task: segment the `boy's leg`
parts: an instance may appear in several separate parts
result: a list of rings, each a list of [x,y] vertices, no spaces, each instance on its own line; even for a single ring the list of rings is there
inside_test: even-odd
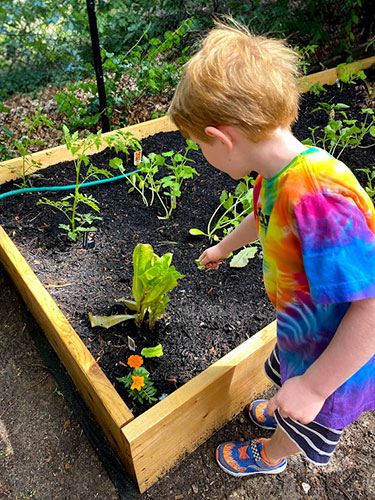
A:
[[[275,431],[271,438],[264,441],[264,451],[267,458],[271,463],[277,463],[280,459],[285,458],[301,451],[300,449],[278,425]]]

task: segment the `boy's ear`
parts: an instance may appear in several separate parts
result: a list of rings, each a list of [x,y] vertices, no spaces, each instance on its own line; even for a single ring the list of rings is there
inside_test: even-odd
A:
[[[218,139],[228,150],[229,151],[231,151],[233,147],[233,141],[231,136],[228,132],[226,128],[222,127],[207,126],[204,130],[204,131],[209,137],[213,137]]]

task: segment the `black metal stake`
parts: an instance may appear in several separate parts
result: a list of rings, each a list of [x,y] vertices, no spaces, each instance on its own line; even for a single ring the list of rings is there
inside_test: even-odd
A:
[[[101,114],[102,128],[102,132],[108,132],[110,129],[109,117],[105,114],[107,106],[103,74],[99,40],[95,10],[95,0],[86,0],[92,45],[97,84],[99,99],[99,109]]]

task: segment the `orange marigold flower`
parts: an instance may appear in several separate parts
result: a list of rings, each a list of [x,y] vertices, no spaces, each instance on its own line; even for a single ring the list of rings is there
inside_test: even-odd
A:
[[[141,356],[137,355],[131,355],[128,359],[128,365],[133,368],[139,368],[143,363],[143,359]]]
[[[132,376],[133,383],[130,389],[132,389],[130,390],[137,389],[139,392],[144,385],[145,385],[143,376]]]

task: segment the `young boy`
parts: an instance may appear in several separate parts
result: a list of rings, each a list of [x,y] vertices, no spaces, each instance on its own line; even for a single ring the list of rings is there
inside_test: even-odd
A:
[[[298,114],[297,55],[282,42],[252,35],[243,26],[218,24],[204,40],[202,49],[187,63],[170,108],[169,115],[182,133],[198,143],[208,162],[237,180],[255,170],[258,174],[254,188],[254,212],[218,244],[207,249],[200,257],[200,264],[214,270],[233,251],[259,238],[263,249],[264,282],[269,297],[277,312],[277,343],[265,365],[266,373],[280,389],[270,401],[257,400],[248,407],[249,416],[260,427],[276,430],[270,439],[224,443],[217,448],[217,461],[222,469],[236,477],[260,473],[275,474],[285,469],[287,456],[302,451],[310,462],[320,465],[327,464],[340,438],[343,428],[358,418],[362,412],[375,409],[375,213],[371,201],[347,167],[324,151],[315,147],[307,148],[293,136],[290,127]]]

